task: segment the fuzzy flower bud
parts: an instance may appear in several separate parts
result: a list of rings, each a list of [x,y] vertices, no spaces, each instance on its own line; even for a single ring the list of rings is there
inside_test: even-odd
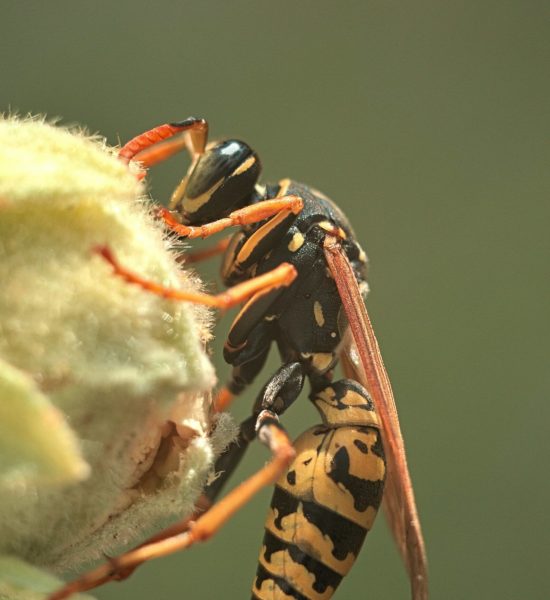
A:
[[[218,450],[232,433],[222,424],[210,438],[209,405],[214,372],[203,350],[208,331],[208,313],[194,306],[163,299],[115,276],[110,265],[91,250],[98,245],[108,245],[122,263],[162,285],[194,289],[198,283],[179,268],[162,229],[154,220],[138,179],[104,142],[33,119],[0,118],[0,597],[28,598],[22,590],[15,593],[1,573],[6,561],[58,572],[134,544],[169,518],[190,513]]]

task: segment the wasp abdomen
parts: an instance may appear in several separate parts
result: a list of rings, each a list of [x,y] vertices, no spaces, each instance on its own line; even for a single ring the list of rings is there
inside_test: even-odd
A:
[[[368,531],[371,527],[382,498],[385,470],[383,450],[378,429],[373,427],[349,426],[328,427],[318,426],[307,431],[295,441],[296,457],[288,471],[277,483],[265,527],[266,531],[253,591],[253,598],[274,600],[288,598],[315,600],[330,599],[342,578],[352,566]]]

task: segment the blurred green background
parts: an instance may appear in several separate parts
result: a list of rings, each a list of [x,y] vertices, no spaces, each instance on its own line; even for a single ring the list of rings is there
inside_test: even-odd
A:
[[[266,181],[289,176],[318,187],[337,201],[347,213],[371,259],[369,306],[397,397],[427,543],[433,599],[549,599],[548,369],[548,176],[550,4],[540,1],[294,2],[210,1],[119,2],[3,2],[0,20],[0,109],[60,116],[63,123],[78,122],[118,143],[156,124],[195,115],[208,117],[213,136],[239,136],[255,146],[263,160]],[[208,544],[143,567],[132,579],[97,590],[99,599],[132,598],[240,599],[249,597],[270,492],[265,492]],[[380,520],[336,598],[407,598],[407,580],[385,526]],[[154,170],[152,195],[165,199],[187,165],[182,157]],[[284,421],[295,435],[319,419],[305,399],[288,412]],[[263,447],[252,450],[235,483],[267,460]],[[252,389],[235,406],[239,418],[246,415],[255,395]],[[229,324],[227,317],[218,325],[218,351]],[[221,380],[227,371],[216,352]]]

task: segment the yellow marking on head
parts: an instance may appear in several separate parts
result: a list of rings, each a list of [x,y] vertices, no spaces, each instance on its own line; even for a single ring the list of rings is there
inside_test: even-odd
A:
[[[193,213],[199,210],[202,206],[208,202],[211,197],[221,186],[225,180],[225,177],[219,180],[205,192],[194,198],[188,197],[184,197],[183,204],[184,211],[188,213]]]
[[[276,319],[277,317],[277,315],[266,315],[264,318],[264,320],[270,322]]]
[[[359,253],[358,257],[359,261],[363,263],[367,263],[368,261],[367,256],[364,250],[359,246]]]
[[[314,304],[314,314],[316,322],[319,327],[323,327],[325,323],[325,320],[321,303],[319,301],[315,301]]]
[[[256,157],[252,155],[246,160],[238,166],[236,170],[233,172],[231,176],[234,176],[239,175],[248,170],[256,161]]]
[[[188,174],[182,179],[173,192],[170,199],[168,206],[171,209],[175,209],[178,205],[185,193],[185,191],[189,177],[189,171]]]
[[[304,237],[301,232],[296,232],[293,236],[291,240],[288,245],[288,249],[292,252],[294,252],[298,250],[303,244],[305,240]]]
[[[338,229],[338,234],[341,239],[346,239],[347,237],[347,236],[344,230],[340,227]]]
[[[272,574],[283,578],[295,589],[312,600],[329,600],[332,596],[334,592],[334,588],[328,586],[324,593],[317,592],[313,587],[316,581],[315,573],[310,572],[305,566],[294,561],[289,551],[285,549],[271,553],[269,561],[264,558],[264,553],[260,553],[260,563]]]

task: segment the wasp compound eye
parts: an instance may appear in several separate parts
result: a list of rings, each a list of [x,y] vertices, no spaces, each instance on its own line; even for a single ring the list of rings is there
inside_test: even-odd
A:
[[[188,224],[201,224],[227,215],[232,211],[245,205],[254,191],[261,170],[261,166],[258,156],[246,143],[236,140],[226,140],[210,148],[199,159],[189,178],[184,196],[181,203],[181,208],[184,219]]]

